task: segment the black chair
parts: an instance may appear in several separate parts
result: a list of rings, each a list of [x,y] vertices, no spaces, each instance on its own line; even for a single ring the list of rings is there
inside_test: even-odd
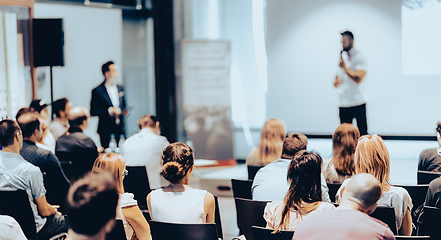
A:
[[[398,240],[407,240],[422,239],[431,239],[431,237],[429,236],[395,236],[395,239]]]
[[[338,190],[341,186],[341,184],[337,184],[327,183],[327,184],[329,191],[329,195],[331,202],[336,202],[336,195]]]
[[[248,179],[249,180],[253,180],[255,176],[259,169],[263,167],[264,166],[253,166],[247,165]]]
[[[412,218],[414,215],[414,213],[417,208],[424,203],[427,192],[429,185],[427,184],[422,184],[420,185],[395,185],[393,186],[401,187],[407,190],[412,200],[413,206],[413,208],[411,212]],[[415,224],[417,219],[412,219]]]
[[[253,240],[252,233],[252,229],[251,231],[252,226],[266,227],[266,222],[264,218],[263,219],[264,210],[268,202],[264,201],[257,201],[246,199],[239,198],[235,198],[235,202],[237,218],[237,224],[240,231],[240,235],[244,234],[247,240]]]
[[[262,227],[253,226],[252,229],[253,240],[291,240],[293,237],[294,231],[281,231],[275,234],[271,233],[275,230]]]
[[[218,240],[218,236],[216,232],[216,225],[212,223],[208,224],[184,224],[170,223],[155,221],[150,221],[150,227],[152,238],[152,240],[166,240],[170,239],[183,240]]]
[[[370,215],[370,216],[382,221],[383,222],[388,225],[392,232],[396,235],[398,234],[396,225],[394,208],[392,207],[381,206],[377,206],[376,210],[371,214]]]
[[[124,226],[122,220],[116,220],[115,224],[111,232],[107,233],[105,239],[108,240],[125,240],[126,238],[126,236]]]
[[[219,205],[218,200],[218,196],[214,196],[215,202],[215,221],[218,237],[219,238],[223,239],[223,234],[221,221]]]
[[[441,209],[439,208],[434,207],[424,206],[423,223],[423,227],[426,235],[431,237],[431,239],[441,239],[441,229],[439,224],[441,219]]]
[[[25,235],[27,239],[38,239],[37,236],[36,226],[33,213],[30,204],[29,200],[28,195],[25,190],[19,190],[15,191],[0,191],[0,215],[8,215],[14,218],[19,224]]]
[[[251,187],[252,189],[253,180],[247,180],[231,179],[233,194],[234,197],[237,198],[252,199],[252,194]]]
[[[151,191],[145,166],[125,166],[129,174],[125,177],[123,182],[124,186],[124,190],[129,193],[134,193],[134,199],[137,200],[140,209],[147,209],[147,204],[146,197]]]
[[[441,172],[424,171],[418,170],[417,179],[417,184],[430,184],[431,181],[441,176]]]

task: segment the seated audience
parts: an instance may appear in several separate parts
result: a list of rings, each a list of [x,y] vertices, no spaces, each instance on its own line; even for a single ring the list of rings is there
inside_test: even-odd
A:
[[[68,117],[70,126],[67,132],[60,137],[58,139],[56,143],[56,155],[60,161],[72,161],[74,179],[78,178],[87,172],[92,170],[92,167],[98,155],[97,147],[92,139],[83,133],[88,127],[90,125],[88,120],[90,116],[88,110],[83,107],[76,107],[69,110]]]
[[[189,186],[189,180],[193,172],[194,162],[193,150],[187,145],[183,143],[173,143],[166,147],[163,152],[163,166],[161,174],[169,183],[167,187],[152,191],[147,197],[147,203],[150,215],[152,220],[159,221],[177,223],[214,223],[215,203],[214,198],[212,194],[204,190],[195,189]]]
[[[0,239],[5,240],[27,240],[27,239],[18,223],[13,217],[6,215],[0,215]]]
[[[51,152],[37,147],[35,143],[39,141],[42,137],[43,132],[41,129],[41,125],[37,114],[33,113],[26,113],[19,116],[18,120],[23,136],[23,146],[20,151],[21,156],[26,160],[39,168],[44,175],[44,185],[47,191],[47,198],[49,202],[62,206],[61,211],[64,212],[64,208],[66,198],[70,183],[64,173],[56,156]]]
[[[50,105],[46,104],[43,100],[33,100],[30,105],[31,110],[32,109],[39,114],[40,122],[44,123],[43,132],[43,137],[40,143],[41,143],[50,149],[50,150],[53,154],[55,151],[55,138],[48,128],[50,119],[47,107]]]
[[[283,121],[278,119],[268,119],[263,127],[258,147],[254,147],[249,154],[246,160],[246,165],[259,166],[264,166],[278,159],[282,152],[282,148],[286,133],[285,125]]]
[[[162,169],[162,152],[169,144],[168,140],[164,137],[160,135],[160,124],[156,117],[151,115],[145,115],[138,120],[138,125],[141,131],[126,140],[122,150],[127,166],[145,166],[146,168],[149,183],[151,189],[156,189],[167,185],[166,181],[159,175]]]
[[[333,204],[325,202],[322,202],[321,183],[321,171],[322,159],[318,154],[304,150],[301,150],[295,154],[290,164],[287,177],[290,184],[288,192],[283,201],[276,201],[268,203],[264,212],[264,217],[267,222],[267,228],[275,229],[275,232],[286,230],[295,231],[297,227],[303,220],[307,219],[310,215],[330,209],[334,208]]]
[[[382,193],[381,186],[375,177],[369,174],[362,173],[353,176],[342,191],[342,198],[339,207],[334,210],[330,210],[315,214],[304,220],[299,226],[294,234],[293,239],[298,240],[308,239],[309,240],[320,240],[324,239],[333,240],[350,239],[359,240],[372,240],[395,239],[393,234],[388,225],[368,215],[375,210],[377,201],[380,197]]]
[[[0,154],[0,190],[5,191],[25,190],[29,197],[30,206],[33,212],[35,221],[38,238],[44,240],[63,232],[67,232],[67,227],[64,218],[57,210],[58,206],[49,204],[46,200],[46,191],[43,182],[43,175],[39,168],[25,160],[20,154],[20,150],[23,145],[23,137],[19,125],[13,120],[5,119],[0,122],[0,144],[2,147]]]
[[[400,235],[410,235],[412,230],[412,217],[411,219],[412,200],[408,192],[404,188],[392,186],[389,182],[390,166],[390,157],[386,146],[380,136],[374,135],[364,135],[359,139],[355,154],[355,164],[356,174],[363,173],[368,173],[376,177],[380,184],[382,192],[381,196],[377,202],[378,205],[386,206],[394,208],[397,228]],[[337,193],[336,200],[341,199],[341,191],[347,184],[349,180],[345,180]]]
[[[355,173],[354,158],[355,151],[360,135],[358,128],[351,124],[345,123],[339,126],[335,131],[332,137],[333,147],[333,157],[326,159],[324,159],[323,164],[322,172],[325,178],[327,183],[337,184],[341,184],[345,180],[351,177]]]
[[[283,200],[288,192],[289,186],[287,179],[288,168],[292,158],[299,150],[306,150],[307,142],[306,135],[295,133],[288,135],[284,140],[281,158],[269,164],[262,168],[257,172],[252,185],[252,194],[253,200],[266,201],[272,201]],[[321,176],[321,180],[322,200],[326,202],[330,202],[327,185],[322,173]]]
[[[437,123],[436,133],[438,142],[440,146],[440,147],[437,148],[427,149],[421,152],[419,159],[418,166],[418,170],[429,171],[441,171],[441,122]]]
[[[51,122],[49,126],[49,130],[51,131],[55,139],[56,140],[65,133],[66,133],[69,127],[68,120],[68,114],[69,112],[72,107],[68,99],[65,98],[61,98],[53,102],[52,107],[52,114],[56,116],[56,118]]]
[[[118,181],[108,171],[100,171],[98,172],[91,172],[86,175],[73,184],[69,191],[67,199],[67,209],[69,228],[67,240],[104,240],[107,234],[112,230],[114,225],[119,196],[118,191]]]
[[[125,193],[123,185],[123,180],[126,175],[129,174],[125,167],[125,160],[121,155],[113,153],[102,153],[96,160],[93,167],[93,171],[105,170],[111,172],[118,181],[118,185],[117,187],[119,195],[119,202],[117,212],[117,219],[121,219],[123,222],[127,238],[127,240],[136,239],[150,239],[150,229],[148,224],[137,204],[132,193]]]
[[[430,182],[426,196],[425,201],[423,205],[432,207],[441,208],[441,178],[436,178]],[[418,233],[424,233],[424,229],[422,229],[424,220],[424,207],[418,214],[418,219],[417,221],[419,226],[418,227]]]

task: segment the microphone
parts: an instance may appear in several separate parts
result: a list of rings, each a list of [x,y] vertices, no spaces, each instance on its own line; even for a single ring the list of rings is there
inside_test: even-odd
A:
[[[342,59],[342,53],[344,52],[344,48],[342,51],[341,49],[340,56]]]

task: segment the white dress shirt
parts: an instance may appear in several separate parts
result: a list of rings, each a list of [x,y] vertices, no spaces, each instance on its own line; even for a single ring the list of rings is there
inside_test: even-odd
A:
[[[123,155],[126,161],[126,166],[146,166],[150,187],[152,189],[156,189],[167,185],[167,183],[160,174],[162,167],[162,157],[163,149],[167,147],[169,143],[166,138],[155,133],[149,128],[144,128],[138,133],[132,136],[126,140],[123,146]]]
[[[107,92],[108,93],[112,103],[113,107],[119,107],[119,98],[117,86],[116,84],[111,85],[109,84],[105,84],[105,85]]]

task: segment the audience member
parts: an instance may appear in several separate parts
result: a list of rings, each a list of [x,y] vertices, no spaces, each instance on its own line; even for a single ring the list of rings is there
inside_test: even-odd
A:
[[[67,232],[67,227],[64,218],[57,210],[58,206],[49,204],[46,200],[45,190],[43,182],[43,175],[39,168],[33,165],[24,159],[19,154],[23,144],[23,137],[19,126],[14,120],[5,119],[0,122],[0,144],[2,147],[0,154],[0,190],[14,191],[17,190],[25,190],[28,194],[30,205],[34,215],[38,239],[48,239],[53,236],[63,232]]]
[[[113,153],[102,153],[96,160],[93,167],[93,171],[105,170],[111,172],[118,181],[117,189],[120,197],[117,212],[117,219],[122,219],[127,237],[127,240],[138,239],[150,239],[150,229],[148,224],[137,204],[132,193],[125,193],[123,185],[123,179],[129,173],[125,168],[125,160],[121,155]]]
[[[332,137],[333,147],[333,155],[331,158],[325,159],[324,158],[322,172],[325,178],[327,183],[340,184],[345,180],[351,177],[355,172],[354,157],[355,151],[360,135],[358,128],[352,125],[353,124],[343,123],[336,129]]]
[[[52,133],[55,139],[56,140],[65,133],[66,133],[69,127],[68,120],[68,114],[70,110],[72,107],[68,99],[64,98],[62,98],[57,100],[52,103],[52,115],[54,115],[57,117],[49,124],[49,129]]]
[[[441,208],[441,178],[436,178],[430,182],[426,195],[425,201],[422,206],[427,206],[432,207]],[[420,212],[418,214],[418,220],[417,218],[418,226],[418,233],[420,234],[425,232],[423,224],[424,220],[424,208],[422,208]]]
[[[381,186],[375,177],[369,174],[362,173],[353,176],[342,191],[343,196],[340,202],[339,207],[334,210],[327,211],[313,215],[301,223],[294,234],[293,239],[298,240],[306,239],[311,240],[320,240],[324,239],[333,240],[347,239],[362,240],[372,240],[395,239],[394,235],[387,225],[379,220],[373,218],[368,215],[375,210],[377,201],[380,197],[382,193]]]
[[[68,119],[70,126],[67,132],[60,137],[58,139],[56,143],[56,155],[60,161],[71,161],[73,168],[73,178],[76,179],[87,172],[91,170],[95,160],[98,156],[98,152],[97,147],[92,139],[82,132],[87,129],[89,125],[89,121],[88,120],[90,116],[88,110],[83,107],[74,107],[68,113]]]
[[[289,186],[287,179],[288,168],[292,158],[299,150],[306,150],[307,142],[306,135],[295,133],[289,135],[284,139],[281,158],[273,162],[262,168],[257,172],[252,185],[252,194],[253,200],[268,201],[272,201],[283,200],[288,192]],[[322,173],[321,176],[321,182],[322,200],[326,202],[330,202],[327,185]]]
[[[215,203],[214,198],[212,194],[204,190],[195,189],[189,186],[189,181],[193,172],[194,162],[193,150],[187,145],[183,143],[173,143],[166,147],[163,152],[163,166],[161,174],[170,184],[165,188],[152,191],[147,197],[147,202],[150,215],[152,220],[159,221],[177,223],[214,223]]]
[[[53,135],[48,128],[50,120],[48,111],[47,107],[50,105],[46,104],[43,100],[33,100],[30,105],[31,110],[32,109],[39,114],[40,122],[44,123],[43,124],[43,136],[40,142],[42,144],[46,146],[53,153],[55,153],[55,145],[56,141],[54,135]]]
[[[268,203],[264,212],[264,217],[267,222],[267,228],[275,229],[275,232],[286,230],[295,231],[297,227],[303,220],[307,219],[310,215],[330,209],[334,208],[333,204],[325,202],[322,202],[321,183],[321,171],[322,159],[318,154],[304,150],[301,150],[294,155],[293,159],[289,165],[288,173],[287,177],[290,184],[288,192],[283,201],[276,201]]]
[[[18,223],[13,217],[6,215],[0,215],[0,239],[5,240],[27,240],[27,239]]]
[[[148,179],[151,189],[156,189],[167,185],[165,181],[160,175],[162,168],[162,152],[169,144],[168,140],[164,137],[160,135],[160,124],[156,117],[151,115],[145,115],[138,120],[139,132],[126,140],[122,150],[127,166],[145,166],[147,171]]]
[[[421,152],[419,159],[418,166],[418,170],[429,171],[441,171],[441,121],[437,123],[436,131],[437,139],[440,146],[440,147],[436,148],[427,149]]]
[[[67,209],[69,228],[68,236],[67,240],[104,240],[106,236],[112,229],[114,225],[119,196],[118,193],[118,182],[108,171],[100,171],[98,172],[91,172],[86,175],[73,184],[69,191],[67,199]]]
[[[282,152],[282,148],[286,133],[286,129],[285,125],[283,121],[279,119],[268,119],[263,127],[258,147],[254,147],[249,154],[246,160],[246,165],[259,166],[264,166],[278,159]]]
[[[39,167],[44,176],[44,185],[47,191],[47,197],[49,202],[62,206],[61,210],[64,211],[64,208],[66,197],[70,184],[64,173],[56,156],[51,152],[37,147],[35,143],[41,139],[43,131],[41,129],[41,125],[37,114],[33,113],[26,113],[19,116],[18,120],[23,136],[23,146],[20,151],[21,156],[26,160],[36,166]]]
[[[357,174],[362,173],[368,173],[376,177],[380,184],[382,192],[382,194],[377,204],[394,208],[397,228],[400,235],[410,235],[412,230],[412,220],[410,212],[413,206],[411,197],[404,188],[392,186],[389,181],[390,167],[390,157],[386,146],[381,138],[376,135],[364,135],[359,139],[355,154],[355,169]],[[344,181],[336,196],[337,200],[341,198],[341,191],[347,184],[349,180]]]

